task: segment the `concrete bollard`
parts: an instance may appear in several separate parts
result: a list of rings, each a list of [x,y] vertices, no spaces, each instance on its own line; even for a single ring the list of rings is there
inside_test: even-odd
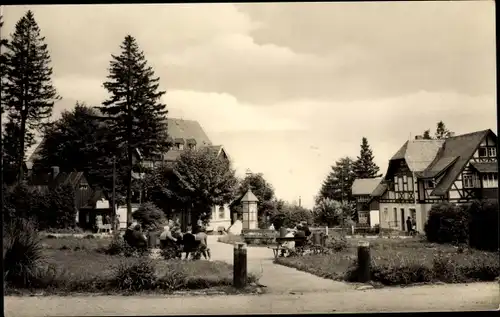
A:
[[[242,288],[246,286],[247,282],[247,249],[245,243],[236,243],[234,246],[234,250],[233,273],[233,286],[237,288]]]
[[[358,252],[357,256],[358,256],[357,262],[358,268],[357,266],[358,272],[358,282],[365,283],[371,280],[371,276],[370,261],[371,263],[370,254],[370,245],[368,241],[360,241],[358,244]]]

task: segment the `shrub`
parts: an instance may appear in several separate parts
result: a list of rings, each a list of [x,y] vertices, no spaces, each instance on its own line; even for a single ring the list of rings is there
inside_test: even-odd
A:
[[[332,236],[328,236],[328,237],[325,242],[325,247],[334,251],[335,252],[341,252],[346,250],[349,246],[349,245],[347,241],[344,237]]]
[[[39,237],[34,223],[23,219],[13,220],[6,226],[6,230],[4,238],[3,262],[5,275],[4,276],[6,282],[15,287],[28,287],[33,279],[37,274],[37,268],[43,259],[43,250],[40,237]]]
[[[131,262],[121,262],[116,268],[116,272],[112,282],[114,286],[123,291],[137,291],[150,290],[155,287],[156,280],[155,267],[152,261],[145,259],[141,259]]]
[[[123,238],[119,233],[114,233],[110,243],[107,247],[97,250],[109,255],[120,255],[128,257],[139,257],[148,254],[149,251],[144,249],[140,249],[130,246]]]
[[[164,212],[154,204],[150,202],[146,202],[139,207],[133,214],[133,218],[141,224],[144,229],[149,231],[158,229],[161,225],[165,218]]]
[[[296,224],[300,222],[305,221],[310,224],[313,223],[313,215],[312,211],[307,209],[300,206],[290,205],[285,203],[284,205],[270,212],[270,221],[274,226],[277,231],[283,226],[288,227],[295,227]]]
[[[499,248],[499,225],[498,227],[499,219],[499,211],[498,200],[490,200],[481,202],[476,201],[468,206],[468,211],[470,216],[469,239],[470,246],[482,250],[497,251]]]
[[[464,207],[446,202],[444,202],[439,204],[433,205],[429,213],[429,217],[424,229],[428,242],[447,243],[451,243],[455,244],[466,243],[468,240],[469,219],[468,214]]]
[[[172,290],[170,291],[181,289],[186,287],[188,282],[188,277],[186,273],[182,271],[177,270],[168,270],[163,276],[158,279],[157,284],[157,288],[164,290]]]

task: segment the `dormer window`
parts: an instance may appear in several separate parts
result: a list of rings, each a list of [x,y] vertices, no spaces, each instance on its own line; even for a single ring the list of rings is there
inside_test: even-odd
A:
[[[186,141],[189,150],[194,150],[196,149],[196,145],[197,143],[195,139],[193,138],[187,139],[187,143]]]
[[[432,189],[435,187],[435,183],[434,180],[427,180],[426,183],[426,187]]]
[[[182,138],[176,138],[174,141],[176,148],[176,149],[180,150],[184,150],[185,140]]]

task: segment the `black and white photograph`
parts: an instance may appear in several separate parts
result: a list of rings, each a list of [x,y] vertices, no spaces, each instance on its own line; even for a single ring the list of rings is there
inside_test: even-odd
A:
[[[200,315],[492,311],[500,309],[499,215],[495,1],[397,1],[89,4],[0,5],[1,189],[5,317],[40,316]]]

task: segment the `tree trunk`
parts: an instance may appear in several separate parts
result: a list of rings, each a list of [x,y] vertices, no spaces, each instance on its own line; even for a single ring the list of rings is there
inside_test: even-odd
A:
[[[23,179],[23,171],[24,153],[25,155],[24,149],[25,143],[24,136],[26,128],[26,118],[23,113],[21,117],[21,122],[19,134],[19,153],[17,165],[18,175],[17,182],[19,185],[22,181]]]
[[[126,195],[127,215],[127,227],[131,225],[132,221],[132,207],[131,203],[132,193],[132,153],[130,145],[129,145],[127,150],[128,158],[128,165],[129,167],[127,173],[127,184]]]

